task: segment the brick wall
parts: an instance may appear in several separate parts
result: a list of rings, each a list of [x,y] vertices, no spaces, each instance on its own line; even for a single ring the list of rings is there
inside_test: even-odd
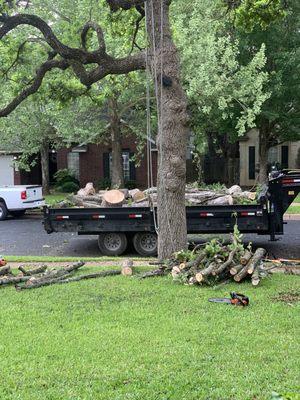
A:
[[[89,144],[87,147],[87,152],[79,153],[80,177],[80,185],[84,187],[87,182],[92,182],[96,184],[102,179],[104,178],[103,163],[103,153],[107,153],[110,152],[110,146],[106,145],[101,145]],[[146,148],[138,166],[136,166],[136,179],[137,187],[142,188],[142,189],[147,187],[147,169]],[[65,148],[57,151],[57,169],[63,169],[68,167],[68,154],[72,149]],[[128,150],[134,154],[136,151],[136,144],[134,138],[130,137],[123,138],[122,147],[124,150]],[[153,172],[154,182],[156,185],[157,157],[156,152],[153,152]]]

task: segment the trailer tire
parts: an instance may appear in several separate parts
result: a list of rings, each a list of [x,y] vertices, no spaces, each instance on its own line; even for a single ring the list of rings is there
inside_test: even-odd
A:
[[[8,212],[5,202],[2,202],[1,200],[0,205],[0,221],[2,221],[6,219],[8,215]]]
[[[139,232],[141,233],[136,233],[133,238],[133,243],[134,247],[138,254],[148,257],[157,255],[157,247],[158,243],[157,239],[157,235],[156,233],[146,232]]]
[[[102,254],[106,255],[107,256],[118,256],[124,253],[127,248],[128,243],[126,235],[123,233],[117,233],[113,232],[111,233],[107,232],[109,233],[103,233],[98,236],[98,246]]]

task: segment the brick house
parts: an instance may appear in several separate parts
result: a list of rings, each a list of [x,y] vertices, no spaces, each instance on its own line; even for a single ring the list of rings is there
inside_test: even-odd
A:
[[[67,168],[73,172],[76,177],[80,182],[81,188],[88,182],[93,182],[96,186],[110,178],[110,170],[111,150],[109,145],[99,144],[86,144],[88,145],[77,146],[61,149],[57,151],[57,170]],[[136,186],[142,189],[147,187],[147,165],[146,148],[144,148],[137,166],[132,159],[137,152],[137,147],[134,138],[126,137],[122,141],[123,168],[125,181],[134,181]],[[153,176],[156,183],[157,159],[157,152],[153,147],[152,151],[153,165]]]

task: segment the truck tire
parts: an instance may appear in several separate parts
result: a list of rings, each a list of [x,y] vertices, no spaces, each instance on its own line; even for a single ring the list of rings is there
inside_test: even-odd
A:
[[[1,200],[0,205],[0,221],[2,221],[6,219],[8,215],[8,212],[5,202],[2,202]]]
[[[157,238],[157,234],[149,232],[142,232],[134,235],[133,239],[133,243],[134,247],[138,254],[142,256],[156,256],[157,254],[157,247],[158,243]]]
[[[123,233],[118,233],[112,232],[114,233],[103,233],[98,236],[98,246],[102,254],[106,255],[107,256],[118,256],[124,253],[127,248],[128,241],[126,235]]]
[[[10,213],[13,217],[18,218],[23,217],[26,212],[26,210],[19,210],[15,211],[11,211]]]

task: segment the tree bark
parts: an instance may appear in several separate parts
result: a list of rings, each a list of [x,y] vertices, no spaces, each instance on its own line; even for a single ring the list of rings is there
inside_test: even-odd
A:
[[[180,65],[177,50],[172,39],[169,20],[169,0],[154,0],[150,2],[146,2],[147,26],[149,41],[149,58],[152,77],[157,84],[159,126],[158,133],[158,173],[157,177],[158,189],[158,200],[157,207],[159,232],[158,233],[158,259],[162,260],[169,257],[176,251],[187,248],[187,232],[185,202],[186,162],[186,154],[188,130],[187,99],[182,87],[180,76]]]
[[[49,166],[49,140],[45,139],[42,144],[40,150],[41,165],[42,179],[43,194],[46,195],[50,193],[50,187]]]
[[[109,108],[110,128],[110,132],[111,146],[112,150],[111,153],[112,157],[111,172],[111,188],[120,188],[124,187],[124,182],[122,152],[121,122],[118,113],[118,106],[116,97],[112,96],[109,100]]]
[[[260,184],[263,184],[267,182],[268,176],[268,151],[270,147],[268,142],[268,123],[266,122],[262,122],[259,132],[259,175],[258,180]]]

